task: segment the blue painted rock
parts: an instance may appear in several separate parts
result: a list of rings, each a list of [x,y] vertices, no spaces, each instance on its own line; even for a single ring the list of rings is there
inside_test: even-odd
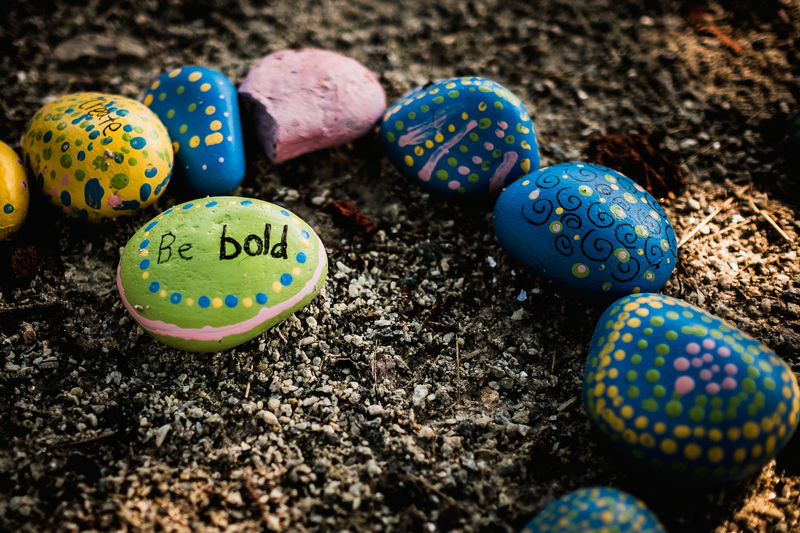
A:
[[[384,115],[380,133],[389,158],[402,174],[430,189],[446,195],[498,194],[506,186],[518,178],[539,167],[539,151],[533,123],[525,107],[517,97],[496,82],[482,78],[454,78],[419,87],[400,98]]]
[[[714,316],[681,300],[657,294],[640,294],[627,297],[612,304],[599,320],[591,342],[583,389],[584,405],[592,423],[616,445],[633,457],[663,472],[711,483],[743,477],[759,470],[776,455],[792,436],[798,424],[800,390],[792,370],[770,349]]]
[[[166,127],[172,140],[177,165],[182,171],[189,186],[201,195],[220,195],[236,189],[244,178],[245,164],[242,134],[236,90],[228,78],[215,70],[194,66],[187,66],[169,71],[153,82],[144,97],[144,103],[158,115]]]
[[[800,111],[795,116],[793,120],[793,126],[792,131],[795,142],[800,146]]]
[[[142,328],[163,343],[182,350],[203,352],[224,350],[253,338],[308,304],[319,291],[327,276],[327,258],[325,248],[310,226],[288,211],[275,205],[258,200],[233,197],[209,197],[173,207],[149,222],[130,239],[123,252],[117,274],[117,284],[123,303]]]
[[[657,291],[668,279],[676,265],[677,245],[673,228],[663,209],[649,193],[630,179],[611,169],[587,163],[566,163],[542,169],[515,182],[502,192],[494,208],[494,229],[498,240],[509,255],[541,276],[549,277],[568,289],[593,296],[618,297],[632,293]]]
[[[591,488],[576,491],[566,495],[548,505],[523,529],[521,533],[599,533],[603,532],[632,533],[665,533],[664,529],[655,515],[638,499],[620,490],[608,488]]]
[[[100,93],[76,93],[59,98],[41,108],[30,121],[21,140],[25,162],[39,186],[54,204],[61,206],[65,214],[85,220],[96,221],[130,214],[150,205],[159,197],[170,180],[173,164],[173,151],[167,131],[157,116],[140,103],[125,97]]]
[[[17,154],[11,147],[0,141],[0,240],[4,240],[19,229],[25,220],[29,204],[29,190],[25,170]]]
[[[279,51],[262,58],[250,70],[239,88],[244,104],[254,119],[257,135],[268,158],[275,163],[281,163],[303,154],[340,145],[361,137],[374,128],[386,107],[385,93],[373,73],[354,59],[324,50],[304,49]]]

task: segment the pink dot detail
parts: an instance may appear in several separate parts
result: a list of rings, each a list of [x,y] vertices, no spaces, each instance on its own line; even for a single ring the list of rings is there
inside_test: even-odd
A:
[[[703,363],[701,359],[699,358],[693,358],[692,361],[692,365],[697,368],[701,367]]]
[[[70,183],[69,174],[66,174],[61,178],[60,183],[64,185],[69,185]]]
[[[494,147],[492,143],[487,142],[483,144],[486,150],[490,150],[490,151],[494,149]]]
[[[730,376],[732,376],[736,375],[738,371],[737,367],[733,364],[726,364],[724,368],[726,374]]]
[[[730,349],[725,346],[721,346],[723,347],[718,348],[717,353],[722,357],[729,357],[731,353]]]
[[[22,189],[27,189],[27,183],[24,181],[20,181],[20,185]]]
[[[220,163],[223,163],[224,161],[224,157],[220,157],[219,160]]]
[[[733,390],[735,389],[737,385],[736,381],[732,378],[728,377],[723,380],[722,385],[722,389],[729,390]]]
[[[503,130],[505,130],[508,128],[508,124],[506,122],[502,121],[498,123],[499,127]]]
[[[703,347],[706,349],[710,350],[717,346],[714,340],[709,338],[707,338],[703,340]]]
[[[460,166],[458,169],[458,171],[461,175],[465,175],[469,174],[470,170],[468,167],[464,166]]]
[[[716,365],[712,365],[711,370],[714,373],[716,373],[720,371],[720,369],[719,365],[715,364]]]
[[[580,265],[577,270],[578,270],[579,273],[584,273],[586,270],[586,266],[584,265]]]
[[[499,129],[495,131],[496,136],[499,138],[503,138],[505,135],[504,131],[500,129]]]
[[[712,354],[708,353],[704,353],[702,357],[702,360],[707,363],[711,363],[713,360],[714,359]]]
[[[482,158],[481,158],[477,156],[473,156],[472,160],[474,164],[479,164],[482,162]]]
[[[720,385],[716,383],[708,383],[705,388],[706,392],[711,395],[715,395],[719,393],[720,391]]]
[[[705,369],[700,372],[700,378],[705,381],[709,381],[712,377],[712,373],[709,369]]]
[[[51,192],[51,196],[54,198],[58,196],[58,190],[56,187],[52,187]]]
[[[696,355],[700,352],[700,348],[699,344],[692,342],[686,345],[686,352],[690,354],[691,355]]]
[[[460,183],[457,181],[453,180],[448,183],[448,187],[452,190],[455,190],[459,188],[460,187]]]
[[[207,170],[207,165],[203,165],[202,168],[203,170]]]
[[[682,395],[688,394],[694,389],[695,385],[695,381],[691,377],[685,376],[681,376],[676,380],[675,385],[675,391]]]
[[[675,369],[681,372],[688,370],[690,366],[690,363],[688,359],[683,357],[679,357],[674,361],[673,365]]]

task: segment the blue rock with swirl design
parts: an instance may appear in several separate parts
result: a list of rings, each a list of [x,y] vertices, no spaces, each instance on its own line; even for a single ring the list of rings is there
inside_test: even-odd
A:
[[[790,440],[796,429],[800,412],[800,390],[791,368],[769,348],[704,310],[669,296],[644,293],[623,298],[612,304],[599,319],[589,349],[583,388],[584,406],[590,420],[613,444],[633,458],[663,473],[708,483],[723,482],[752,474],[768,463]]]
[[[542,169],[527,175],[513,183],[500,194],[494,209],[494,228],[498,240],[509,255],[538,274],[552,279],[566,288],[589,295],[618,298],[632,293],[657,291],[667,280],[675,268],[677,245],[672,225],[663,209],[649,193],[629,178],[609,168],[587,163],[566,163]]]
[[[173,144],[176,161],[191,188],[204,195],[218,195],[227,193],[237,188],[243,179],[245,172],[244,150],[236,89],[227,77],[216,71],[198,66],[187,66],[166,72],[153,82],[144,97],[144,104],[157,114],[166,127]]]

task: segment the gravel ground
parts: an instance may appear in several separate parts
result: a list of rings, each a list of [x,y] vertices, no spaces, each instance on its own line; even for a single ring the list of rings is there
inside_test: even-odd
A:
[[[29,218],[20,234],[0,247],[0,529],[23,531],[517,531],[551,499],[578,488],[601,484],[621,488],[646,501],[671,532],[800,531],[800,445],[796,440],[757,476],[719,487],[684,486],[640,472],[599,442],[588,425],[580,397],[587,342],[607,302],[587,301],[553,286],[510,261],[493,236],[490,204],[446,202],[408,183],[385,159],[376,134],[346,146],[271,166],[246,126],[247,178],[235,194],[264,199],[288,207],[316,228],[328,250],[331,271],[323,292],[312,304],[261,337],[220,354],[188,354],[152,341],[128,316],[112,282],[122,245],[145,221],[191,195],[177,178],[155,205],[134,218],[96,226],[65,219],[34,190]],[[680,264],[663,290],[735,322],[800,371],[800,267],[795,246],[798,236],[798,149],[789,141],[789,118],[800,106],[800,4],[799,0],[727,1],[700,6],[665,0],[485,0],[345,0],[151,2],[66,0],[47,4],[19,2],[5,8],[0,20],[0,139],[15,147],[27,121],[43,103],[68,92],[96,90],[140,98],[149,81],[168,68],[193,63],[219,69],[238,84],[257,58],[285,48],[314,47],[334,50],[359,60],[378,75],[390,102],[414,85],[453,75],[484,75],[508,87],[526,103],[537,125],[544,165],[587,159],[590,140],[605,134],[654,133],[666,158],[683,166],[689,185],[667,191],[661,201],[681,237],[718,208],[722,210],[681,249]],[[352,201],[379,229],[371,236],[338,226],[318,209],[335,200]],[[786,233],[784,238],[767,222],[767,215]]]

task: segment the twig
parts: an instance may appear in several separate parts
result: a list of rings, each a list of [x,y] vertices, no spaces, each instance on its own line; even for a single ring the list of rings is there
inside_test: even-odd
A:
[[[696,244],[713,238],[738,228],[749,224],[753,222],[757,217],[757,215],[754,215],[744,220],[734,224],[732,224],[712,234],[706,235],[699,239],[695,241]]]
[[[722,205],[721,207],[717,208],[699,223],[695,227],[694,229],[684,236],[678,244],[678,248],[690,240],[718,214],[722,211],[726,209],[742,194],[751,186],[748,184],[736,191],[733,196],[729,197]]]
[[[771,216],[764,211],[760,210],[755,204],[752,199],[748,197],[748,202],[751,209],[758,215],[762,216],[778,233],[783,239],[789,243],[793,242],[792,238],[787,234],[784,231],[772,218]]]
[[[477,349],[466,356],[462,359],[460,360],[464,361],[467,361],[479,355],[483,352],[484,352],[485,348],[481,348]]]
[[[457,361],[457,403],[460,403],[461,401],[460,391],[461,387],[460,361],[458,336],[455,334],[456,363]]]

